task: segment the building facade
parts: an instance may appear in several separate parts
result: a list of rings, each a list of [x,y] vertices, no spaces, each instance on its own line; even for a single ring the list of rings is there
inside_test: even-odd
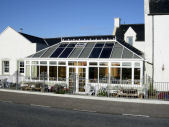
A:
[[[169,61],[167,60],[168,56],[168,45],[169,40],[168,36],[169,30],[169,0],[144,0],[145,13],[145,24],[120,24],[120,18],[115,18],[114,25],[113,35],[90,36],[47,38],[41,38],[26,34],[17,32],[9,27],[0,35],[0,67],[1,65],[0,73],[1,77],[8,77],[9,80],[11,75],[15,75],[17,70],[18,71],[25,76],[25,81],[36,82],[42,82],[45,80],[49,85],[60,84],[58,83],[65,84],[69,87],[74,86],[76,93],[87,93],[87,86],[104,86],[108,85],[117,86],[124,85],[128,87],[142,87],[147,79],[152,81],[152,83],[157,82],[169,82]],[[157,86],[156,90],[161,90]]]

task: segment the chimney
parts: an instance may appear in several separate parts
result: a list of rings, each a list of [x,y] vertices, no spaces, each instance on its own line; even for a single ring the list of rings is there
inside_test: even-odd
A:
[[[120,18],[118,17],[119,18],[114,18],[114,27],[118,28],[119,26],[120,28]]]
[[[117,28],[121,27],[120,26],[120,18],[114,18],[114,27],[113,34],[115,37],[116,33]]]
[[[144,0],[144,12],[145,14],[149,14],[150,13],[150,9],[149,4],[150,4],[150,0]]]

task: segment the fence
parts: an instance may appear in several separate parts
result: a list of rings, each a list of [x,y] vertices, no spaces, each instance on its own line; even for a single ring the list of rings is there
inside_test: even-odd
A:
[[[53,81],[48,82],[46,79],[39,81],[36,80],[32,81],[29,80],[24,77],[20,78],[21,79],[17,81],[20,83],[11,83],[7,82],[7,79],[0,80],[0,88],[12,89],[27,90],[32,91],[51,92],[61,94],[84,94],[92,96],[99,96],[97,97],[103,96],[107,97],[124,98],[130,98],[151,99],[156,99],[165,100],[169,101],[169,82],[156,82],[152,83],[151,80],[145,82],[138,80],[140,81],[132,81],[135,83],[130,83],[126,80],[112,80],[111,83],[104,80],[100,80],[96,82],[91,81],[91,79],[81,78],[74,76],[71,77],[67,79],[63,78],[64,79],[59,79],[60,81],[59,82]]]

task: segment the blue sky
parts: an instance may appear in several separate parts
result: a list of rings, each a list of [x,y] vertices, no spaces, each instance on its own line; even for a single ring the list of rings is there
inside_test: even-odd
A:
[[[94,35],[99,35],[112,34],[114,21],[112,20],[116,17],[121,17],[121,23],[129,24],[144,23],[144,0],[0,0],[0,33],[8,26],[10,26],[16,30],[19,31],[20,28],[23,28],[23,32],[29,34],[42,37],[49,37],[70,36]]]

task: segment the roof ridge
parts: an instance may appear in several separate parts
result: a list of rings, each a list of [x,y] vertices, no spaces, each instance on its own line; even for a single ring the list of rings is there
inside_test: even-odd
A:
[[[139,23],[141,24],[120,24],[123,25],[146,25],[143,23],[144,24]]]
[[[41,39],[43,39],[43,38],[36,36],[25,33],[20,32],[18,33],[23,34],[34,37]]]

